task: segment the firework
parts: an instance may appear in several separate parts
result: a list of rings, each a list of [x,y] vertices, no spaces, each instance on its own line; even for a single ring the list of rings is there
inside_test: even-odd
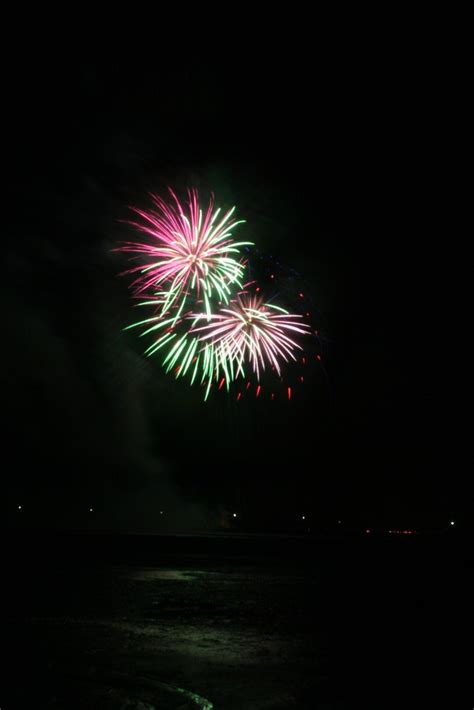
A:
[[[184,206],[173,191],[169,189],[172,201],[168,203],[158,196],[152,195],[154,208],[148,211],[131,208],[140,219],[128,223],[148,237],[148,242],[126,242],[120,247],[121,251],[144,257],[144,262],[127,271],[138,275],[131,286],[136,296],[150,295],[162,316],[173,312],[174,323],[179,319],[186,305],[191,303],[194,308],[197,299],[202,300],[207,317],[211,314],[214,300],[228,303],[233,291],[232,285],[241,287],[245,266],[238,259],[241,247],[252,242],[235,242],[232,237],[232,229],[245,221],[233,219],[235,206],[222,215],[220,208],[214,210],[213,197],[204,211],[200,208],[197,189],[188,190],[188,202]]]
[[[225,307],[221,307],[217,312],[205,317],[208,322],[201,326],[203,315],[194,315],[194,321],[189,335],[198,335],[200,344],[210,344],[213,349],[215,371],[218,378],[220,367],[225,373],[230,372],[233,379],[240,374],[245,377],[244,365],[249,362],[258,380],[268,364],[280,375],[282,362],[296,360],[295,351],[302,349],[294,338],[295,334],[305,335],[310,331],[309,326],[302,322],[299,315],[292,315],[282,308],[270,303],[264,303],[261,298],[244,294],[239,296]]]
[[[148,210],[131,208],[138,218],[128,223],[147,239],[123,243],[117,250],[129,253],[140,262],[126,272],[136,275],[131,287],[139,305],[154,309],[149,317],[134,323],[127,328],[140,328],[142,336],[152,337],[144,354],[159,357],[166,372],[173,372],[176,377],[187,377],[204,387],[206,400],[212,387],[229,390],[234,382],[238,400],[249,390],[256,398],[270,396],[275,399],[275,391],[266,392],[267,377],[262,381],[263,373],[271,369],[274,376],[272,390],[284,388],[286,398],[291,399],[295,378],[288,380],[283,365],[291,361],[306,363],[301,356],[300,336],[310,334],[310,327],[298,316],[272,303],[275,297],[278,302],[281,289],[266,303],[261,296],[261,284],[253,279],[251,264],[241,258],[240,249],[252,242],[235,242],[231,231],[243,221],[234,220],[235,207],[224,213],[214,207],[213,197],[204,210],[200,208],[197,190],[189,189],[186,203],[182,203],[170,188],[170,201],[152,194],[153,208]],[[270,279],[273,292],[277,278],[272,267]],[[305,298],[303,292],[297,290],[298,302]],[[248,267],[247,284],[242,284]],[[297,381],[303,383],[305,377],[301,374]]]

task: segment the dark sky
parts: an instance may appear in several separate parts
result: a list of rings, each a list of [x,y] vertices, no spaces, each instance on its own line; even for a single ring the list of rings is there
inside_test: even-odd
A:
[[[2,478],[8,507],[20,500],[44,510],[49,521],[58,509],[84,508],[91,502],[127,525],[156,510],[156,502],[171,496],[174,505],[242,501],[251,510],[263,505],[276,510],[310,508],[319,516],[427,522],[453,515],[466,516],[472,506],[460,460],[458,437],[447,397],[451,376],[443,355],[447,349],[445,293],[449,287],[432,233],[439,207],[435,187],[443,160],[442,121],[437,112],[436,73],[392,56],[361,54],[261,59],[249,65],[194,62],[163,66],[161,58],[145,62],[39,63],[7,79],[7,125],[3,137],[11,202],[4,208],[3,381],[7,465]],[[133,316],[126,281],[117,276],[126,263],[110,250],[126,235],[127,204],[143,201],[148,190],[162,191],[168,184],[214,191],[220,201],[236,205],[261,253],[271,254],[299,277],[315,310],[324,367],[314,367],[307,388],[290,402],[236,401],[216,396],[203,405],[200,393],[164,375],[157,362],[143,359],[139,339],[123,330]]]

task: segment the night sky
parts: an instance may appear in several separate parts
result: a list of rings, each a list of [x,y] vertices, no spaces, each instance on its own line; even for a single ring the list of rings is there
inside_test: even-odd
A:
[[[472,506],[459,453],[458,436],[447,394],[451,385],[446,297],[449,286],[432,230],[439,207],[435,185],[442,167],[441,120],[435,116],[434,75],[400,63],[399,58],[333,56],[284,59],[261,58],[256,64],[199,62],[163,65],[162,61],[34,64],[7,80],[7,121],[3,141],[9,195],[4,210],[3,330],[2,377],[5,443],[2,481],[4,517],[21,504],[33,523],[79,525],[91,505],[98,524],[131,527],[152,523],[161,506],[174,511],[177,521],[198,520],[208,506],[236,506],[270,526],[270,517],[309,511],[316,521],[348,520],[379,525],[443,526],[451,517],[467,522]],[[181,191],[191,184],[236,208],[247,222],[237,236],[255,241],[260,253],[282,265],[282,282],[289,293],[303,287],[320,335],[321,364],[313,364],[306,386],[289,402],[211,396],[204,405],[201,391],[164,374],[158,361],[142,357],[143,341],[123,329],[134,317],[126,279],[117,275],[127,267],[124,256],[111,251],[127,235],[127,204],[146,204],[147,191],[163,192],[168,184]]]

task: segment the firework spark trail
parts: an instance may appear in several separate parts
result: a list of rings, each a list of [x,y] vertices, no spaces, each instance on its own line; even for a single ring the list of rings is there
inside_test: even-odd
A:
[[[233,372],[244,374],[243,364],[247,359],[251,362],[254,373],[259,380],[261,371],[265,370],[266,364],[270,364],[281,375],[281,361],[296,360],[294,350],[303,348],[294,340],[293,333],[308,334],[311,327],[299,320],[302,316],[290,314],[283,309],[254,296],[243,295],[230,303],[228,307],[222,308],[217,312],[205,317],[209,322],[202,326],[197,327],[203,316],[194,314],[194,322],[189,334],[198,334],[200,342],[210,342],[215,351],[216,368],[224,363],[233,363]]]
[[[205,214],[199,205],[198,194],[195,189],[188,190],[187,210],[170,187],[169,190],[173,203],[167,204],[160,196],[152,195],[154,209],[147,211],[132,207],[133,212],[143,221],[130,221],[129,224],[150,238],[150,243],[134,242],[125,242],[118,250],[146,257],[145,263],[134,267],[125,272],[139,274],[131,286],[136,296],[153,295],[163,315],[173,307],[178,306],[175,318],[179,318],[189,296],[202,297],[207,315],[211,313],[211,302],[214,297],[227,304],[232,293],[230,285],[235,284],[241,288],[245,266],[232,255],[238,255],[242,246],[250,245],[252,242],[235,242],[232,237],[232,229],[245,221],[232,219],[235,207],[231,208],[224,216],[220,216],[221,208],[215,210],[212,196]]]

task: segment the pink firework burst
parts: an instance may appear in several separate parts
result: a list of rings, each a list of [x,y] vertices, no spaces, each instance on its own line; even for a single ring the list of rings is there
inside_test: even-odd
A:
[[[208,316],[196,315],[190,334],[198,334],[200,342],[212,344],[215,360],[214,366],[219,365],[234,373],[234,377],[245,374],[244,365],[249,361],[258,380],[267,363],[280,375],[282,361],[297,360],[294,351],[303,349],[294,339],[295,334],[304,335],[310,333],[310,327],[300,320],[301,316],[289,314],[286,310],[269,303],[264,303],[260,297],[243,294],[229,304]],[[204,316],[208,322],[203,326],[198,325]]]
[[[157,195],[151,195],[154,207],[147,211],[132,207],[132,211],[142,219],[128,223],[148,237],[148,242],[126,242],[120,247],[121,251],[144,256],[145,262],[131,269],[127,273],[139,273],[132,285],[135,295],[153,294],[163,314],[175,306],[178,318],[189,295],[203,299],[207,315],[211,313],[211,299],[215,297],[227,304],[231,294],[229,285],[234,283],[240,286],[245,267],[234,255],[238,255],[241,247],[252,242],[234,242],[231,231],[244,220],[233,220],[234,206],[222,216],[220,208],[214,210],[213,196],[204,212],[200,207],[197,190],[193,189],[188,190],[188,201],[184,206],[170,187],[170,204]]]

